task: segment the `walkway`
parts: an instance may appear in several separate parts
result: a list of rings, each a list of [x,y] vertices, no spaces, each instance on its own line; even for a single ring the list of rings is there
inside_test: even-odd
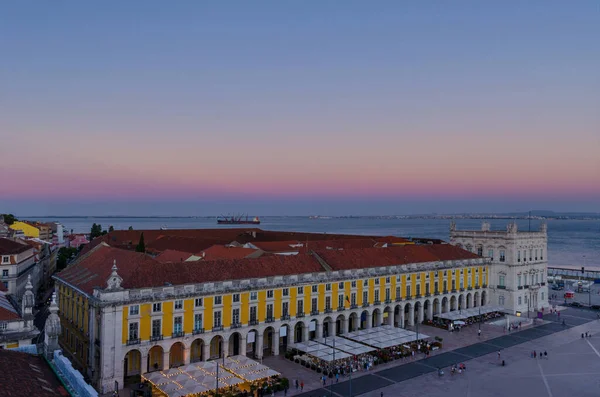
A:
[[[543,317],[549,323],[492,339],[446,352],[421,360],[389,368],[371,372],[350,381],[348,380],[322,388],[301,393],[296,393],[293,386],[288,396],[313,397],[329,396],[332,389],[333,396],[340,397],[356,396],[411,379],[426,374],[436,372],[438,368],[447,368],[454,364],[467,361],[517,345],[524,343],[581,325],[597,319],[597,312],[570,308],[562,311],[559,320],[557,316],[549,314]],[[560,323],[564,318],[566,327]],[[320,375],[312,371],[315,378]]]

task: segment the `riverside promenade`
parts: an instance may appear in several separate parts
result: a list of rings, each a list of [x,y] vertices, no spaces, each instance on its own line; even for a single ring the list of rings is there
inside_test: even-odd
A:
[[[471,326],[457,334],[472,344],[454,349],[446,344],[448,333],[444,336],[444,349],[438,354],[416,361],[397,361],[376,367],[371,371],[354,376],[351,382],[347,377],[324,388],[319,386],[319,375],[285,359],[277,358],[288,362],[290,367],[284,369],[284,376],[288,376],[292,383],[295,375],[305,382],[305,392],[297,392],[292,384],[287,396],[314,397],[332,396],[339,397],[380,397],[382,392],[385,397],[411,397],[498,396],[534,394],[538,396],[558,397],[575,395],[579,397],[600,395],[600,325],[596,312],[572,308],[561,310],[560,321],[556,315],[546,315],[544,324],[508,334],[504,334],[479,341],[476,335],[477,326]],[[458,363],[465,363],[468,369],[461,375],[451,375],[448,367]],[[548,359],[531,358],[532,350],[548,352]],[[277,369],[284,363],[264,363]],[[591,332],[592,337],[581,339],[581,333]],[[437,374],[438,368],[443,368],[446,374],[441,377]],[[500,366],[502,358],[507,366]],[[483,335],[492,326],[487,325]],[[295,373],[290,373],[294,365],[296,369]],[[496,355],[499,350],[501,354],[501,359]],[[560,324],[564,318],[566,326]],[[469,328],[472,336],[465,332]]]

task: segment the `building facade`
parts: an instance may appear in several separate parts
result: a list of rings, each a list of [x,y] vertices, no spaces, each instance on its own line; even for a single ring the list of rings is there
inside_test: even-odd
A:
[[[259,359],[265,355],[276,355],[286,349],[287,344],[387,324],[404,327],[433,318],[436,314],[488,304],[489,260],[448,245],[444,247],[409,247],[321,252],[292,256],[272,256],[253,259],[206,262],[201,266],[188,262],[160,264],[139,254],[100,245],[67,269],[55,276],[63,331],[60,342],[63,349],[90,377],[99,391],[111,391],[117,381],[121,388],[126,378],[135,375],[229,355],[248,355]],[[153,275],[142,275],[144,266],[153,268]],[[176,279],[177,273],[185,278]]]
[[[42,275],[40,267],[36,261],[36,256],[34,251],[34,247],[19,239],[0,238],[0,280],[7,290],[7,294],[11,294],[19,298],[24,294],[28,280],[33,284],[35,293],[40,283]]]
[[[26,283],[25,292],[21,298],[21,309],[20,313],[12,304],[5,294],[0,288],[0,349],[8,348],[16,348],[31,345],[33,340],[39,333],[33,322],[34,318],[33,311],[35,300],[33,292],[33,286],[30,280]]]
[[[454,221],[450,228],[450,243],[481,256],[489,258],[491,262],[490,273],[490,298],[494,304],[504,307],[511,314],[534,312],[549,307],[548,299],[547,274],[548,259],[547,242],[547,225],[543,223],[538,231],[530,231],[524,232],[518,231],[516,223],[509,223],[505,231],[492,231],[489,223],[483,222],[481,230],[457,230]]]

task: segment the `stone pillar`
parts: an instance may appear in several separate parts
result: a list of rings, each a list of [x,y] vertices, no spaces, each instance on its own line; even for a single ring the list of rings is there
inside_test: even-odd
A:
[[[202,349],[202,361],[208,361],[210,358],[210,343],[204,343]]]
[[[144,374],[148,372],[148,355],[149,354],[145,353],[141,355],[141,359],[140,372],[142,374]]]
[[[170,352],[168,351],[164,351],[163,354],[163,370],[167,370],[169,369],[170,361]]]
[[[392,326],[393,327],[395,327],[395,312],[392,308],[388,314],[388,324]]]
[[[272,348],[271,346],[273,356],[278,356],[279,354],[279,342],[280,338],[279,335],[279,331],[273,331],[272,336]]]
[[[430,302],[428,306],[427,315],[428,320],[433,320],[433,304]]]
[[[336,336],[337,322],[335,321],[331,321],[330,324],[330,328],[329,333],[331,337],[335,337]]]
[[[258,359],[262,359],[263,355],[263,334],[259,334],[257,331],[256,336],[256,344],[255,342],[256,350],[255,352],[257,360]]]
[[[418,314],[418,319],[419,323],[422,323],[424,319],[424,309],[422,303],[419,307]]]
[[[315,339],[319,339],[323,337],[323,325],[322,321],[321,323],[316,322],[316,326]]]
[[[247,342],[245,337],[241,337],[243,338],[240,338],[240,343],[239,354],[243,356],[247,355],[246,354],[246,350]]]
[[[191,350],[190,347],[185,347],[183,351],[183,359],[184,365],[190,364],[190,354]]]
[[[400,317],[399,322],[399,326],[400,328],[404,328],[405,326],[404,309],[405,308],[401,308],[400,311],[399,315]]]
[[[222,357],[228,357],[229,355],[229,340],[224,337],[223,336],[222,347]]]
[[[414,305],[411,305],[409,310],[408,317],[409,315],[408,322],[408,326],[414,326]]]
[[[344,334],[346,334],[351,331],[349,331],[349,320],[348,318],[344,318],[344,320],[342,322],[342,329]]]
[[[305,325],[303,328],[302,333],[303,331],[302,341],[305,342],[309,340],[310,331],[309,330],[309,325]]]
[[[366,322],[365,329],[370,329],[372,326],[372,315],[371,313],[367,313],[366,318]]]

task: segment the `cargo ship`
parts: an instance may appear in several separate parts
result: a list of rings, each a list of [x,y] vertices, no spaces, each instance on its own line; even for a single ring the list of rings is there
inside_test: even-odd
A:
[[[247,215],[245,217],[240,215],[241,216],[230,216],[232,217],[221,216],[217,218],[217,223],[220,224],[251,224],[256,225],[260,224],[260,219],[257,217],[252,218],[254,219],[249,219]]]

